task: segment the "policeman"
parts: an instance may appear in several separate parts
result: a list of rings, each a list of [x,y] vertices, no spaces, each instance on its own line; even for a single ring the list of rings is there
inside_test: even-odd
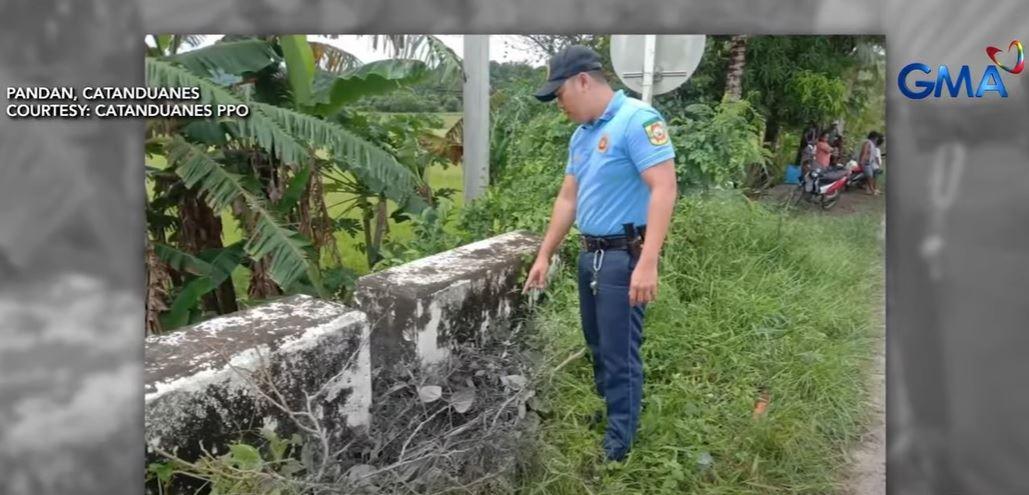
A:
[[[621,461],[629,451],[636,431],[642,402],[643,369],[640,354],[644,309],[657,296],[659,256],[677,197],[674,154],[663,117],[649,105],[612,90],[604,77],[599,55],[587,47],[575,45],[555,54],[548,63],[548,80],[534,95],[543,102],[554,100],[570,119],[581,124],[571,136],[564,180],[557,197],[547,231],[525,284],[525,289],[544,289],[550,259],[568,232],[574,220],[582,235],[578,271],[581,321],[586,342],[593,358],[595,388],[606,402],[607,424],[603,445],[607,460]]]

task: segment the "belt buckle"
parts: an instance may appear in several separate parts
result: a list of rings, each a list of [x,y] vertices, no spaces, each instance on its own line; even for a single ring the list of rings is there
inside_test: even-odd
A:
[[[581,244],[583,249],[588,252],[600,250],[606,250],[610,245],[607,239],[600,237],[595,237],[583,236],[581,239]]]

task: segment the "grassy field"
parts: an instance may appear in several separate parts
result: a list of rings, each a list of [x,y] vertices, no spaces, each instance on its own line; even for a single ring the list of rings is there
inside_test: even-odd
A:
[[[870,338],[877,331],[872,317],[873,295],[883,287],[883,251],[876,236],[882,211],[841,216],[802,214],[783,218],[759,204],[737,199],[683,200],[678,209],[662,261],[659,301],[648,307],[642,348],[645,371],[644,409],[635,448],[623,464],[600,463],[603,427],[589,427],[589,417],[604,404],[592,391],[592,367],[581,358],[549,377],[547,371],[583,347],[574,278],[566,273],[551,291],[553,299],[537,316],[540,344],[547,356],[543,394],[553,413],[544,419],[541,451],[523,492],[542,494],[623,493],[656,494],[703,493],[707,494],[834,493],[847,446],[855,440],[866,413],[862,405],[864,370],[873,353]],[[764,417],[752,418],[760,389],[767,390],[771,398]]]

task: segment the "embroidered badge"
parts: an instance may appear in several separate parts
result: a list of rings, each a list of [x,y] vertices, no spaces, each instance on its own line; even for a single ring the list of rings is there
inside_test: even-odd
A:
[[[602,153],[603,153],[607,150],[608,146],[608,137],[605,133],[601,138],[598,143],[597,150]]]
[[[664,122],[659,118],[656,117],[642,124],[651,144],[657,146],[663,145],[668,143],[668,137]]]

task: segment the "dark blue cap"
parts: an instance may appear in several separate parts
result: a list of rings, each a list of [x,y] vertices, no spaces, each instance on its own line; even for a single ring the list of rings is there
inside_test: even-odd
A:
[[[555,93],[565,80],[583,72],[588,72],[602,69],[601,57],[593,50],[583,45],[571,45],[551,57],[548,64],[548,80],[538,89],[534,95],[537,99],[544,102],[551,101],[556,97]]]

